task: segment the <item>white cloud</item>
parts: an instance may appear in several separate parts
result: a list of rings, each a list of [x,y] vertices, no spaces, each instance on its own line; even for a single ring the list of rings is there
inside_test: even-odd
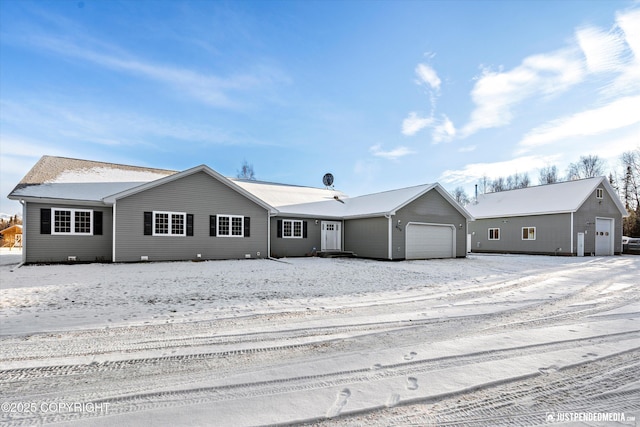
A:
[[[475,145],[471,145],[469,146],[465,146],[458,148],[458,150],[456,151],[463,153],[468,152],[472,152],[476,150],[477,146]]]
[[[404,135],[411,136],[415,134],[424,128],[430,126],[433,122],[433,117],[419,117],[416,112],[410,112],[408,117],[403,120],[402,127],[402,132]]]
[[[580,47],[585,55],[587,67],[590,72],[603,72],[620,70],[623,66],[624,62],[621,56],[624,50],[624,35],[612,32],[605,32],[597,28],[590,27],[581,29],[576,32],[576,36]]]
[[[534,171],[554,162],[558,156],[526,156],[504,161],[489,163],[475,163],[466,165],[463,169],[455,170],[445,170],[437,180],[449,184],[458,184],[474,182],[485,176],[491,179],[501,176],[506,176],[511,175],[516,172],[521,173],[529,173]]]
[[[559,142],[574,137],[596,135],[640,123],[640,96],[632,96],[619,99],[599,108],[585,111],[563,118],[555,120],[532,130],[518,143],[521,148],[519,155],[533,148]]]
[[[617,24],[625,34],[625,40],[628,46],[635,56],[635,61],[640,63],[640,8],[626,12],[617,14]]]
[[[456,130],[451,120],[445,115],[444,118],[439,124],[434,127],[433,134],[433,143],[447,142],[451,141],[456,135]]]
[[[408,148],[404,146],[400,146],[392,150],[388,151],[383,151],[381,144],[377,144],[370,147],[370,151],[374,156],[383,158],[391,160],[396,160],[401,157],[414,153],[413,151]]]
[[[428,84],[431,88],[437,91],[440,87],[441,81],[436,72],[432,67],[426,64],[421,63],[416,67],[415,71],[418,76],[419,80],[418,84],[424,83]]]
[[[282,82],[290,80],[281,71],[269,66],[257,66],[252,68],[250,72],[238,73],[230,76],[222,77],[209,73],[203,73],[176,66],[155,63],[139,59],[117,47],[94,40],[89,37],[83,37],[81,41],[72,41],[55,37],[49,34],[39,35],[34,34],[29,38],[29,42],[39,47],[63,56],[75,58],[107,68],[121,72],[125,72],[160,82],[174,88],[177,93],[186,94],[195,99],[212,106],[234,108],[241,104],[238,100],[233,98],[231,94],[267,86],[278,81]]]
[[[538,95],[555,95],[582,81],[584,73],[582,64],[574,50],[567,49],[546,54],[529,56],[518,66],[508,72],[498,72],[487,70],[479,77],[471,93],[472,99],[476,106],[472,113],[470,122],[462,128],[461,135],[466,137],[482,129],[503,126],[511,122],[513,115],[512,108],[528,98]]]

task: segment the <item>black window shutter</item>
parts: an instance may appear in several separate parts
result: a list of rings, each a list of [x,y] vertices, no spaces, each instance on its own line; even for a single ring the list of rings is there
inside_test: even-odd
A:
[[[282,220],[277,220],[277,236],[278,238],[282,238],[282,228],[283,228],[282,224]]]
[[[43,234],[51,234],[51,209],[47,209],[43,208],[44,209],[40,209],[40,233]]]
[[[250,237],[250,217],[244,217],[244,237]]]
[[[193,236],[194,234],[194,215],[192,214],[186,214],[186,235],[189,236]]]
[[[307,233],[308,229],[307,225],[307,221],[303,221],[303,238],[307,238]]]
[[[103,212],[101,211],[94,211],[93,214],[93,234],[96,235],[102,235],[103,233]]]
[[[209,235],[214,237],[217,235],[216,232],[216,225],[217,219],[216,215],[210,215],[210,231]]]
[[[144,235],[152,235],[152,212],[144,212]]]

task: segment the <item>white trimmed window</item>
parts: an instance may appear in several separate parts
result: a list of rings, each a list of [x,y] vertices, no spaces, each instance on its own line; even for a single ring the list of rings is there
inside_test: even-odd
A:
[[[283,220],[282,225],[282,238],[303,238],[303,220]]]
[[[230,215],[217,215],[217,236],[228,237],[244,237],[244,216]]]
[[[186,236],[186,213],[154,211],[153,214],[153,236]]]
[[[500,240],[500,229],[498,228],[489,228],[488,231],[488,240]]]
[[[523,227],[522,230],[522,240],[536,240],[536,227]]]
[[[597,188],[596,191],[596,198],[599,199],[603,199],[603,189],[601,188]]]
[[[64,209],[52,208],[51,212],[53,225],[52,234],[86,235],[93,235],[93,210],[73,209]]]

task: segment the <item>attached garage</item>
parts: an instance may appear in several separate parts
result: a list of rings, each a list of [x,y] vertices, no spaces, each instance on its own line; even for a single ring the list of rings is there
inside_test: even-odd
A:
[[[455,233],[455,229],[454,225],[444,224],[409,223],[406,228],[406,259],[456,258]]]

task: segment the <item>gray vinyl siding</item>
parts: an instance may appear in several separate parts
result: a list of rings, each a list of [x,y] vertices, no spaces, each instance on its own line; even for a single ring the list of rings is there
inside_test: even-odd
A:
[[[603,191],[603,199],[597,199],[595,190],[574,214],[574,245],[577,240],[577,233],[585,233],[585,256],[595,252],[595,222],[596,218],[613,218],[615,223],[614,248],[614,253],[619,254],[622,250],[622,216],[611,197],[607,191]]]
[[[466,257],[466,241],[467,219],[451,203],[435,190],[428,192],[399,210],[392,220],[394,226],[392,235],[393,249],[393,258],[405,259],[406,237],[406,225],[411,222],[453,225],[455,229],[456,249],[456,257]],[[399,230],[396,226],[399,219],[401,222]]]
[[[271,219],[271,255],[274,257],[298,257],[311,255],[315,251],[321,251],[321,219],[318,219],[316,225],[316,219],[300,218],[286,216],[288,217],[275,217]],[[277,220],[299,220],[307,222],[307,238],[287,238],[277,237]]]
[[[345,251],[351,251],[359,257],[379,259],[388,259],[388,219],[384,217],[377,217],[375,218],[369,218],[346,220],[344,222],[344,238],[343,247]]]
[[[266,209],[204,172],[199,172],[163,184],[116,201],[116,262],[140,261],[142,256],[147,256],[149,261],[190,260],[197,259],[197,254],[201,254],[201,259],[234,259],[245,258],[247,254],[252,258],[263,258],[267,256],[268,213]],[[162,236],[144,235],[144,213],[148,211],[158,211],[181,212],[194,215],[194,236]],[[209,216],[221,214],[250,217],[250,237],[213,237],[209,235]]]
[[[111,207],[79,205],[68,203],[58,205],[34,203],[29,202],[26,209],[25,228],[25,250],[26,254],[25,263],[44,263],[67,262],[69,256],[75,256],[77,262],[110,262],[112,245],[112,218]],[[89,209],[103,212],[103,235],[69,235],[41,234],[40,223],[41,209],[54,209],[52,208],[83,209]]]
[[[577,233],[585,233],[585,256],[595,252],[595,224],[596,218],[613,218],[615,223],[614,253],[621,253],[622,217],[613,200],[607,191],[603,191],[603,199],[597,199],[595,189],[573,215],[573,231],[571,227],[571,213],[539,215],[483,219],[479,219],[469,224],[469,230],[472,235],[472,252],[503,252],[518,253],[575,255],[577,251]],[[522,240],[522,227],[536,227],[536,240]],[[488,228],[500,228],[500,240],[488,240]],[[573,243],[571,239],[572,231],[573,235]]]
[[[571,226],[571,213],[560,214],[538,215],[517,217],[482,219],[469,223],[469,230],[472,235],[472,252],[497,252],[543,254],[571,254],[570,230]],[[536,227],[536,240],[522,240],[522,227]],[[489,240],[488,232],[489,228],[500,228],[500,240]]]

